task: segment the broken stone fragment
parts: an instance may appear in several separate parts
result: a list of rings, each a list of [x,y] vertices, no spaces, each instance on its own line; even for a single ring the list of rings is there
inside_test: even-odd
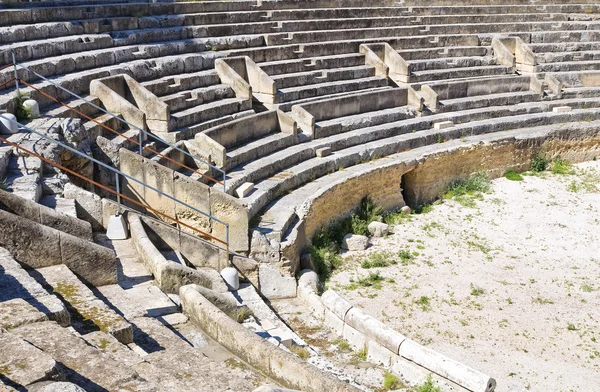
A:
[[[350,251],[354,251],[365,250],[368,245],[368,237],[362,235],[352,234],[347,234],[343,239],[342,244],[342,248]]]
[[[381,222],[373,221],[375,222],[371,222],[368,226],[368,229],[369,233],[375,237],[383,237],[387,235],[389,230],[389,226],[386,224]]]

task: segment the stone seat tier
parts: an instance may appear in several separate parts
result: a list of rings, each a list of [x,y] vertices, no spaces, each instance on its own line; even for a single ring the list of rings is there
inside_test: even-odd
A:
[[[600,42],[598,42],[598,49],[594,50],[579,50],[575,49],[571,51],[559,52],[554,52],[536,53],[536,58],[538,62],[543,64],[548,63],[567,62],[582,61],[596,61],[600,59]]]
[[[576,121],[571,119],[571,114],[565,115],[550,113],[540,113],[536,114],[527,114],[492,120],[471,121],[452,127],[452,131],[432,129],[429,122],[421,120],[421,124],[410,124],[410,119],[405,126],[396,128],[395,136],[390,135],[384,136],[365,129],[353,138],[351,133],[344,133],[345,139],[337,141],[320,139],[321,143],[320,147],[329,146],[335,153],[330,156],[323,158],[316,157],[303,161],[272,176],[255,183],[255,191],[244,199],[248,204],[249,216],[254,216],[275,198],[315,178],[323,176],[330,172],[353,165],[363,160],[369,160],[375,157],[390,155],[401,151],[439,142],[440,138],[444,140],[484,133],[495,132],[529,126],[533,124],[549,125],[559,121],[563,122]],[[597,115],[600,111],[593,109],[586,109],[580,116],[580,121]],[[412,135],[414,129],[417,135]]]
[[[315,70],[276,75],[272,77],[279,91],[292,87],[303,86],[348,80],[367,78],[375,76],[375,70],[372,66],[368,66],[364,65],[351,66],[336,68],[330,68]]]
[[[71,314],[72,325],[81,335],[92,331],[99,330],[113,336],[123,344],[130,344],[133,340],[133,330],[131,325],[101,300],[72,272],[64,265],[56,265],[35,270],[37,278],[65,303]]]
[[[494,56],[471,56],[467,57],[439,57],[435,59],[413,60],[409,62],[409,69],[413,72],[418,72],[434,70],[438,70],[456,68],[483,67],[488,66],[495,66],[496,62]]]
[[[283,103],[276,105],[278,109],[288,113],[291,110],[292,106],[300,104],[312,102],[321,100],[325,98],[329,99],[330,98],[338,97],[360,93],[372,92],[377,91],[381,91],[392,88],[392,87],[386,84],[381,86],[371,87],[358,90],[350,90],[337,93],[328,94],[325,96],[316,96],[308,98],[300,99],[300,100]]]
[[[403,50],[403,49],[397,51],[406,61],[415,61],[432,59],[436,59],[440,56],[447,58],[464,57],[487,56],[491,54],[490,47],[482,46],[456,46],[452,47],[442,47],[437,51],[430,48],[424,48]]]
[[[526,91],[524,92],[512,92],[498,93],[486,95],[473,96],[458,98],[441,100],[439,111],[444,112],[459,111],[492,106],[506,106],[521,103],[538,101],[541,99],[541,95],[536,92]]]
[[[281,132],[277,132],[260,138],[259,140],[255,140],[240,146],[238,146],[227,151],[227,157],[225,171],[255,160],[261,157],[286,148],[291,146],[297,143],[297,137],[293,135]]]
[[[409,83],[420,83],[439,80],[441,80],[475,78],[508,75],[513,73],[513,68],[499,65],[491,65],[487,66],[477,66],[461,68],[436,69],[412,72],[409,78]]]
[[[535,66],[536,72],[569,72],[573,71],[596,70],[600,70],[600,60],[586,60],[584,61],[569,61],[550,63],[539,64]]]
[[[337,132],[328,137],[293,146],[285,150],[264,156],[243,166],[236,168],[228,173],[227,186],[227,192],[232,193],[235,188],[245,182],[256,182],[266,177],[274,175],[306,159],[315,157],[315,148],[337,146],[340,142],[349,143],[361,143],[355,139],[360,136],[374,140],[396,134],[398,129],[409,127],[413,130],[430,129],[433,122],[442,121],[466,122],[533,112],[539,112],[544,110],[545,106],[533,105],[519,105],[515,109],[503,107],[477,109],[454,113],[442,113],[430,116],[410,119],[402,119],[369,127],[357,129],[350,127],[346,130],[351,132]],[[380,111],[376,112],[363,113],[363,117],[375,117],[380,115]],[[343,117],[337,120],[343,122]]]
[[[331,55],[327,55],[314,58],[307,58],[295,59],[261,62],[258,64],[262,70],[271,76],[303,72],[310,70],[315,70],[358,66],[365,65],[365,60],[364,55],[357,53],[348,53],[350,54]]]
[[[420,5],[410,6],[406,14],[429,16],[430,15],[451,15],[474,14],[488,15],[493,14],[514,14],[537,13],[574,13],[590,11],[596,11],[600,12],[600,6],[593,4],[580,4],[579,2],[576,4],[567,3],[561,4],[551,4],[547,3],[543,5],[523,4],[512,4],[508,5],[496,4],[486,4],[484,8],[479,5],[460,5],[454,4],[448,7],[438,6],[426,6]]]
[[[450,120],[460,124],[461,129],[467,132],[485,133],[491,129],[498,130],[515,128],[536,121],[558,121],[553,113],[541,113],[553,106],[560,106],[557,100],[550,103],[527,103],[504,107],[498,107],[468,110],[462,112],[439,114],[422,118],[415,118],[351,131],[301,144],[262,158],[250,163],[245,167],[229,173],[228,186],[232,189],[247,181],[254,182],[257,189],[245,199],[248,203],[251,217],[255,215],[271,200],[306,181],[323,171],[337,170],[347,164],[378,155],[390,155],[385,151],[392,146],[403,149],[413,148],[410,134],[425,130],[438,131],[431,128],[434,122]],[[344,150],[340,153],[336,153],[339,165],[335,166],[324,166],[312,173],[304,170],[313,164],[305,163],[315,159],[315,149],[329,147],[334,152]],[[378,149],[370,157],[363,154],[361,148],[372,142]],[[389,138],[398,138],[402,143],[389,145]],[[427,140],[433,143],[437,142],[437,138],[433,137]],[[538,118],[534,113],[540,113]]]
[[[7,320],[3,317],[0,321],[0,326],[8,328],[12,328],[26,323],[49,319],[57,322],[64,326],[70,325],[70,316],[64,304],[54,295],[47,292],[34,278],[29,275],[11,255],[6,249],[0,247],[0,288],[0,304],[1,314],[13,316]],[[16,300],[27,303],[26,307],[35,309],[37,311],[23,311],[23,303],[19,304],[14,302]],[[44,316],[40,318],[37,312],[41,312]]]
[[[211,120],[220,118],[251,109],[251,103],[247,100],[235,98],[226,98],[190,107],[180,111],[171,113],[171,119],[175,124],[175,129],[179,130],[193,125],[207,122]]]
[[[291,87],[279,89],[275,98],[275,103],[294,102],[309,98],[329,96],[330,95],[387,86],[387,78],[376,76],[367,76],[362,78],[342,80]],[[371,73],[374,75],[374,68]]]
[[[288,194],[271,203],[261,215],[263,219],[256,228],[270,238],[283,242],[295,236],[291,233],[298,218],[295,210],[292,206],[301,206],[320,193],[343,180],[358,175],[365,170],[385,167],[396,162],[417,159],[423,154],[430,153],[451,147],[458,146],[462,143],[473,141],[486,142],[514,137],[518,138],[530,135],[532,136],[565,128],[563,124],[553,124],[549,126],[531,126],[499,133],[471,135],[459,140],[455,139],[441,145],[433,143],[405,151],[397,152],[387,157],[349,167],[341,171],[333,171],[292,191]],[[582,127],[590,130],[600,125],[599,121],[577,123],[570,123],[568,127]]]
[[[160,97],[161,100],[169,105],[171,112],[175,112],[187,109],[199,105],[211,102],[235,97],[235,93],[229,85],[221,84],[211,86],[198,88],[179,92],[165,96]]]
[[[18,196],[30,201],[38,202],[42,195],[42,187],[41,183],[43,168],[42,161],[38,158],[27,156],[18,156],[19,151],[16,151],[10,158],[8,162],[7,170],[3,179],[6,190]],[[35,141],[25,147],[35,152]],[[25,143],[18,143],[24,146]]]
[[[141,83],[144,87],[154,94],[160,97],[183,92],[190,90],[217,85],[221,83],[217,72],[213,69],[184,73],[174,75],[170,75]]]
[[[600,50],[600,41],[586,41],[582,42],[563,42],[541,43],[531,43],[527,44],[533,52],[546,55],[550,53],[559,52],[566,52],[591,51],[595,51]]]

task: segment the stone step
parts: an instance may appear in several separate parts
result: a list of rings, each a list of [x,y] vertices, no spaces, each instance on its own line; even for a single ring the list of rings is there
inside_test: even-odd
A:
[[[235,98],[235,93],[229,85],[221,84],[205,87],[192,90],[184,91],[161,97],[160,98],[163,102],[167,103],[171,112],[181,111],[199,105],[219,100],[230,98]]]
[[[334,94],[380,87],[387,86],[387,79],[379,76],[370,77],[348,80],[344,80],[325,83],[320,83],[304,86],[300,86],[280,89],[275,97],[277,103],[290,102],[302,100],[307,98],[322,97]]]
[[[456,68],[432,70],[413,72],[409,77],[409,83],[419,83],[439,80],[471,78],[496,76],[512,74],[513,68],[497,65],[491,66],[472,67],[462,68]]]
[[[131,343],[133,336],[132,326],[103,302],[72,272],[64,265],[59,265],[37,269],[39,279],[44,284],[64,301],[72,316],[72,325],[82,334],[95,330],[99,330],[113,335],[116,339],[125,344]]]
[[[74,199],[67,199],[54,195],[47,195],[40,199],[39,203],[43,205],[70,216],[77,218],[76,205]]]
[[[1,315],[15,315],[8,319],[0,318],[0,326],[10,328],[23,324],[40,320],[39,312],[44,313],[42,319],[54,320],[64,326],[70,325],[70,316],[66,308],[57,297],[49,293],[17,263],[6,249],[0,248],[0,303]]]
[[[176,123],[175,128],[178,129],[201,123],[236,113],[237,113],[245,109],[246,101],[236,98],[227,98],[200,105],[177,112],[171,114],[171,118]]]
[[[365,62],[364,55],[356,53],[335,55],[312,58],[307,58],[283,60],[271,61],[263,62],[258,64],[262,70],[271,76],[287,74],[325,69],[359,66],[364,66]]]
[[[209,70],[205,70],[174,75],[170,75],[153,80],[141,83],[144,87],[157,96],[161,97],[185,91],[208,87],[219,84],[221,83],[218,75],[214,68]]]
[[[600,61],[600,41],[599,44],[599,50],[577,50],[561,52],[552,52],[536,53],[536,58],[538,63],[551,63],[564,62],[587,61]]]
[[[548,63],[536,65],[535,68],[536,72],[568,72],[590,70],[596,70],[600,69],[600,60],[591,60],[587,61],[567,61],[555,63]]]
[[[161,135],[162,138],[166,141],[173,144],[181,140],[187,140],[194,139],[196,134],[213,127],[247,116],[257,114],[251,109],[252,105],[250,101],[240,101],[240,110],[236,112],[216,118],[204,121],[180,128],[173,132]]]
[[[14,151],[9,160],[3,181],[5,190],[13,193],[25,199],[38,202],[42,195],[42,187],[40,183],[42,176],[42,162],[39,158],[28,156],[19,156],[16,154],[23,154],[20,150]],[[25,143],[22,141],[18,143],[31,151],[36,151],[35,147],[35,143]]]
[[[442,47],[437,51],[430,48],[400,50],[396,51],[407,61],[412,61],[432,59],[437,59],[440,55],[446,58],[461,57],[465,57],[486,56],[490,55],[490,48],[485,46],[458,46],[454,47]]]
[[[52,322],[42,322],[19,327],[10,332],[27,341],[64,365],[65,372],[64,376],[70,381],[82,387],[87,391],[126,390],[155,390],[155,384],[148,382],[132,367],[127,367],[99,349],[88,344],[77,334]]]
[[[541,43],[527,43],[528,47],[536,54],[546,54],[558,52],[567,52],[592,51],[596,51],[600,50],[600,42],[596,41],[579,41],[575,42],[563,42]]]
[[[541,101],[541,94],[534,92],[508,92],[506,93],[499,93],[487,95],[481,95],[461,98],[449,99],[441,101],[439,111],[441,112],[460,111],[493,106],[507,106],[527,102]]]
[[[258,140],[252,141],[246,144],[227,151],[227,163],[226,170],[233,168],[256,159],[263,156],[288,147],[298,142],[298,139],[295,135],[280,132],[262,137]]]
[[[59,364],[49,355],[27,341],[12,333],[4,331],[0,328],[0,351],[2,354],[0,357],[0,372],[3,381],[16,387],[23,388],[35,383],[60,378],[62,374]]]
[[[304,86],[314,84],[320,84],[337,81],[374,77],[375,75],[375,71],[374,67],[363,65],[358,66],[310,71],[306,71],[297,73],[283,74],[272,76],[278,89],[283,89],[293,87]]]
[[[464,116],[467,111],[453,115],[439,115],[413,119],[371,128],[361,129],[304,144],[297,148],[313,148],[330,147],[334,154],[324,158],[316,158],[308,153],[308,160],[299,161],[295,164],[282,167],[270,177],[263,176],[260,181],[254,180],[256,190],[245,199],[248,204],[249,216],[254,216],[273,199],[315,178],[335,170],[353,165],[365,159],[371,159],[376,156],[385,156],[408,148],[412,149],[424,144],[438,142],[437,135],[443,131],[431,129],[433,122],[452,120],[458,125],[452,128],[447,132],[455,132],[461,135],[482,133],[526,127],[532,123],[540,124],[544,123],[551,124],[557,121],[565,121],[565,117],[557,117],[552,113],[528,114],[531,109],[528,103],[519,105],[523,114],[514,115],[514,105],[503,111],[508,117],[470,121],[469,116]],[[569,119],[586,118],[594,115],[595,109],[580,111]],[[537,106],[538,111],[549,107]],[[271,156],[271,163],[275,161]],[[486,112],[480,111],[480,115]]]
[[[484,66],[492,66],[496,65],[495,57],[489,56],[479,56],[477,57],[444,57],[433,59],[417,60],[409,62],[409,70],[412,72],[438,70],[456,68],[481,67]]]

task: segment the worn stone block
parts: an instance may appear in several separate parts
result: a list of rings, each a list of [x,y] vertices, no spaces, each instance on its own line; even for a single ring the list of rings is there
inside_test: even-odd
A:
[[[368,246],[368,237],[360,235],[354,234],[347,234],[343,239],[342,244],[342,248],[351,251],[356,251],[365,250]]]
[[[284,276],[276,267],[266,264],[261,264],[259,267],[259,277],[260,291],[267,299],[291,298],[295,297],[297,293],[297,286],[295,278],[292,276]]]
[[[435,123],[434,124],[434,129],[440,130],[455,126],[453,125],[455,124],[451,121],[443,121]]]
[[[340,320],[344,321],[347,313],[353,306],[352,304],[332,289],[325,291],[321,297],[321,299],[325,307],[336,315]]]
[[[332,154],[332,151],[330,147],[322,147],[324,148],[319,148],[315,150],[315,153],[317,157],[326,157]]]
[[[555,113],[564,113],[569,112],[573,109],[569,106],[557,106],[559,107],[555,107],[551,110]]]
[[[239,198],[244,198],[254,190],[254,183],[250,182],[246,182],[240,186],[236,189],[236,193]]]

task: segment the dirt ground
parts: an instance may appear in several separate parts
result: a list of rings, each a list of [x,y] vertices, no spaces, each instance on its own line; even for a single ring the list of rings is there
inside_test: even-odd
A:
[[[503,178],[492,181],[491,191],[479,197],[444,201],[425,213],[413,214],[394,225],[393,233],[384,238],[375,238],[367,251],[345,253],[343,267],[334,274],[328,284],[365,311],[411,338],[488,374],[497,379],[499,392],[519,390],[546,391],[600,391],[600,163],[595,161],[573,166],[574,174],[553,174],[549,172],[523,176],[523,181],[513,181]],[[364,268],[382,262],[389,266]]]

